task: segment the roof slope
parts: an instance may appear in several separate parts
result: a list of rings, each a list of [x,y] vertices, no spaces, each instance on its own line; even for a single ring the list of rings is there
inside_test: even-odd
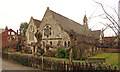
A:
[[[63,29],[68,32],[71,30],[73,30],[77,33],[83,35],[89,36],[97,38],[101,37],[100,36],[100,30],[94,31],[93,31],[86,29],[86,27],[76,22],[61,15],[51,10],[50,11],[51,13],[56,20]]]
[[[34,19],[33,20],[33,21],[37,28],[38,28],[41,22],[40,20]]]
[[[20,43],[19,42],[17,33],[13,30],[11,29],[5,31],[1,34],[0,35],[1,35],[1,39],[0,39],[2,42],[2,47],[13,45]],[[16,35],[8,35],[8,31],[16,33],[14,34]],[[10,42],[8,41],[8,37],[11,38]],[[14,37],[12,36],[15,36],[15,39],[11,39]]]

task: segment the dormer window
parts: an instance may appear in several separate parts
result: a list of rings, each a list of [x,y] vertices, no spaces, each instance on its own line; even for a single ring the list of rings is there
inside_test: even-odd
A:
[[[10,31],[8,31],[8,35],[10,35]]]
[[[11,35],[15,35],[15,33],[13,32],[11,32]]]
[[[29,32],[29,40],[32,41],[34,40],[34,33],[33,32]]]

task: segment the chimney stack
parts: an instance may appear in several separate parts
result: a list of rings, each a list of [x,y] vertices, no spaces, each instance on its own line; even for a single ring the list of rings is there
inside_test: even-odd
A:
[[[21,34],[21,28],[20,30],[20,36]]]
[[[17,36],[18,34],[18,29],[17,31]]]
[[[8,29],[7,25],[5,28],[6,32]]]

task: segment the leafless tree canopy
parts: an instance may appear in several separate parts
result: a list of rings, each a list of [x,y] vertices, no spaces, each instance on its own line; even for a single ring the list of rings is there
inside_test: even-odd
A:
[[[104,15],[105,16],[104,20],[105,19],[109,20],[110,23],[100,22],[101,23],[107,27],[111,28],[114,32],[117,37],[119,32],[120,34],[120,29],[119,31],[120,27],[120,25],[118,23],[119,20],[120,22],[120,17],[116,9],[111,7],[110,7],[115,13],[118,19],[118,22],[116,19],[115,21],[115,16],[112,15],[108,13],[106,9],[103,4],[94,0],[93,0],[96,4],[100,5],[104,13],[105,14],[102,14],[96,17],[98,17]],[[104,30],[107,28],[103,29]]]

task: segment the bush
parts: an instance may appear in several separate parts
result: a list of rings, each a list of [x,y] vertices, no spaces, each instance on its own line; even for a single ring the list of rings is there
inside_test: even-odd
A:
[[[6,49],[5,47],[2,47],[2,48],[3,53]]]
[[[58,49],[58,53],[54,56],[57,58],[69,58],[69,50],[62,49]]]
[[[87,60],[87,57],[83,57],[82,60]]]
[[[28,53],[28,50],[25,50],[24,53]]]
[[[55,57],[55,56],[57,53],[58,52],[54,50],[51,50],[47,51],[47,53],[43,56],[51,57]]]
[[[10,54],[10,59],[14,60],[15,62],[16,58],[17,55],[16,54],[12,54],[11,56]]]
[[[11,59],[23,65],[28,66],[32,66],[32,63],[31,63],[29,58],[27,57],[15,54],[12,54],[10,57]]]
[[[67,50],[69,49],[65,50],[65,58],[67,58],[68,60],[69,56],[69,50]]]
[[[45,54],[44,53],[44,49],[42,47],[41,49],[41,55]]]

